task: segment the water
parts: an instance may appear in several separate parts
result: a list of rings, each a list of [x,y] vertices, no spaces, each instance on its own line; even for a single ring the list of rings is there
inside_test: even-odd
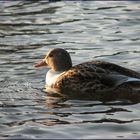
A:
[[[116,101],[104,103],[99,101],[73,100],[66,100],[59,98],[54,98],[48,97],[44,91],[45,77],[46,69],[34,69],[32,65],[45,56],[46,52],[51,48],[63,47],[70,52],[73,61],[73,65],[89,60],[98,59],[116,63],[123,66],[139,71],[140,71],[140,17],[140,2],[136,1],[94,1],[96,2],[88,1],[84,2],[80,1],[75,2],[73,1],[67,2],[69,1],[54,2],[50,3],[46,1],[0,1],[0,74],[0,137],[3,138],[140,138],[140,109],[140,104],[127,101]]]

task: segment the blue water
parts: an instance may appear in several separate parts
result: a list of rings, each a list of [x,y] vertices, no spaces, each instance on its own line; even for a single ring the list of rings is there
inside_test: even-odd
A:
[[[99,101],[75,100],[65,100],[60,98],[48,97],[46,93],[43,91],[45,82],[45,75],[48,69],[40,69],[36,70],[32,65],[44,57],[48,50],[52,48],[65,48],[71,55],[73,61],[73,65],[86,61],[93,60],[103,60],[115,63],[140,72],[140,3],[139,1],[62,1],[58,2],[36,1],[0,1],[0,86],[0,138],[84,138],[140,138],[140,104],[127,101],[116,101],[104,103]]]

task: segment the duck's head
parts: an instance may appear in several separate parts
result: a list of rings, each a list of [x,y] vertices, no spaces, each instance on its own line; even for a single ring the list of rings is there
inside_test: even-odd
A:
[[[56,71],[64,71],[70,69],[72,67],[72,63],[71,58],[69,54],[66,50],[60,48],[57,48],[50,50],[42,61],[34,65],[34,67],[39,68],[37,67],[47,66],[53,70]]]

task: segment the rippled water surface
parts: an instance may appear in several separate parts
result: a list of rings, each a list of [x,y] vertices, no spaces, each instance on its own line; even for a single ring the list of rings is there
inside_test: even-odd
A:
[[[0,1],[0,85],[0,137],[3,138],[140,138],[140,103],[132,103],[129,101],[116,101],[104,103],[99,101],[73,100],[65,100],[58,98],[47,97],[46,93],[43,91],[45,82],[45,74],[48,69],[34,69],[32,65],[43,57],[50,48],[62,47],[69,51],[72,57],[73,65],[86,61],[96,59],[105,60],[110,62],[114,62],[118,64],[135,70],[140,72],[140,2],[136,1],[94,1],[96,2],[89,1],[83,2],[65,1],[49,3],[45,1]]]

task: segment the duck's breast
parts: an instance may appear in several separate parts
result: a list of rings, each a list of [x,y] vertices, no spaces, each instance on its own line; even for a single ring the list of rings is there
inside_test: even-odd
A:
[[[59,76],[62,75],[63,72],[61,71],[57,71],[49,70],[46,75],[46,84],[51,87],[54,83],[55,84],[56,81]]]

